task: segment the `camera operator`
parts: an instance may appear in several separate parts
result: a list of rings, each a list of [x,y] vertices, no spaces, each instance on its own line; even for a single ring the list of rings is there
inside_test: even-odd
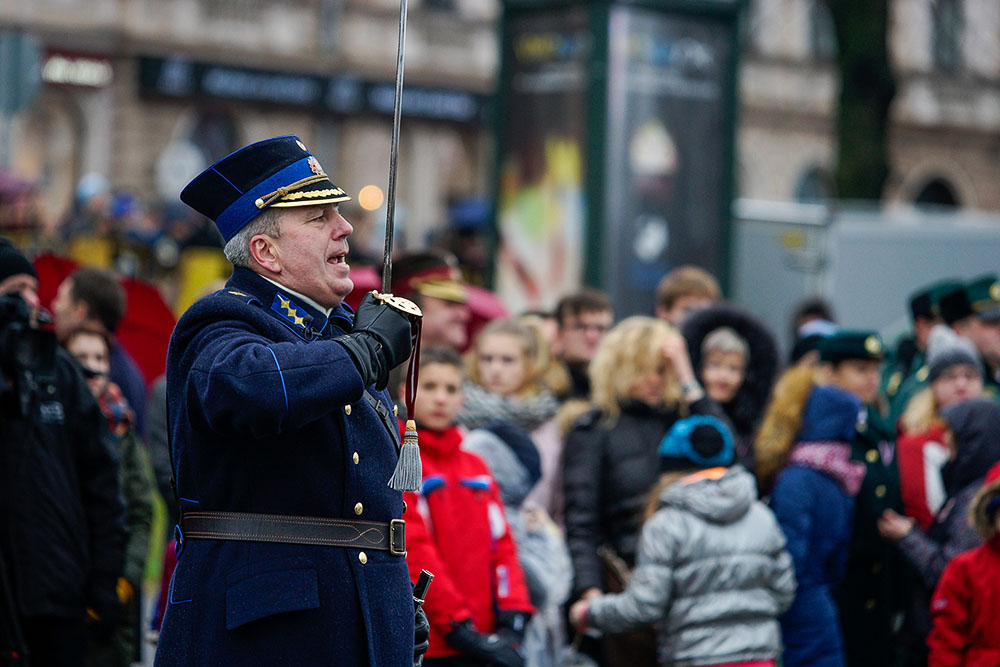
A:
[[[106,426],[98,406],[75,363],[56,344],[54,333],[39,326],[46,319],[38,312],[37,279],[29,261],[11,244],[0,238],[0,643],[0,662],[39,665],[82,665],[88,635],[98,641],[110,637],[121,611],[115,587],[123,566],[124,524],[117,478],[117,463],[108,444]]]

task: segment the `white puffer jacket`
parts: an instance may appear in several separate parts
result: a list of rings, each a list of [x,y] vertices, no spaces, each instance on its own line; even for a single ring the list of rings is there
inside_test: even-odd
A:
[[[791,605],[795,590],[794,568],[789,554],[784,550],[785,540],[771,511],[756,499],[755,479],[740,466],[733,466],[720,477],[685,478],[667,487],[660,496],[660,507],[642,528],[637,555],[637,565],[626,590],[622,594],[606,595],[590,601],[587,624],[606,632],[622,632],[659,622],[659,663],[676,667],[773,659],[781,654],[780,628],[776,618]]]

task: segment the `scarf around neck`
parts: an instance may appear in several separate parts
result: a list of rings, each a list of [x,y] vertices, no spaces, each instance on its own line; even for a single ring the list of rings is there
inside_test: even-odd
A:
[[[853,497],[858,494],[866,472],[865,464],[850,460],[850,444],[834,441],[798,442],[792,450],[789,460],[789,464],[795,464],[821,472],[834,479],[848,497]]]

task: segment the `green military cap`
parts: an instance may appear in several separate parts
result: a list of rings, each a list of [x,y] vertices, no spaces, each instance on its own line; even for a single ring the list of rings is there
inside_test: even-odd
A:
[[[948,279],[935,282],[924,286],[912,293],[909,298],[909,303],[912,317],[915,321],[919,317],[934,319],[941,317],[940,306],[939,302],[941,295],[965,287],[958,279]]]
[[[989,321],[1000,320],[1000,283],[996,274],[986,274],[971,280],[966,287],[967,296],[974,314],[983,319]]]
[[[959,284],[946,290],[939,295],[939,309],[942,318],[949,326],[974,314],[969,299],[966,286]]]
[[[846,360],[856,359],[881,361],[885,354],[884,346],[878,333],[874,331],[848,330],[840,330],[820,341],[818,349],[821,361],[834,363]]]

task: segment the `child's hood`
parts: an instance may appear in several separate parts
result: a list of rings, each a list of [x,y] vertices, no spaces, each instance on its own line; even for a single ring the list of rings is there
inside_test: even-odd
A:
[[[703,519],[715,523],[732,523],[745,515],[757,497],[756,484],[753,476],[741,466],[732,466],[722,477],[715,479],[703,478],[693,482],[682,479],[664,489],[660,497],[662,504],[689,511]]]

